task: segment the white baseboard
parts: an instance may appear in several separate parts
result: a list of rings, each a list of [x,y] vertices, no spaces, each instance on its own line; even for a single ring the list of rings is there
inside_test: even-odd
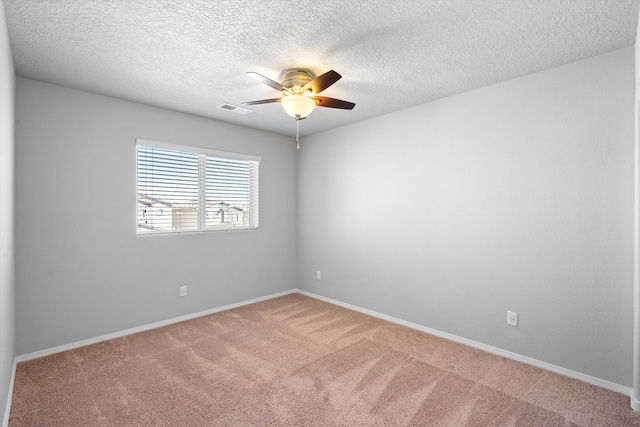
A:
[[[630,405],[633,410],[638,412],[639,410],[640,412],[640,402],[637,397],[635,392],[636,391],[632,389],[630,395]]]
[[[640,410],[640,403],[636,400],[639,410],[633,407],[634,400],[631,388],[585,374],[571,370],[509,351],[478,342],[407,321],[356,306],[301,290],[297,290],[298,293],[333,304],[340,306],[401,325],[437,336],[472,347],[547,370],[556,373],[610,390],[624,394],[631,397],[632,407],[635,411]]]
[[[8,427],[10,415],[14,385],[16,372],[17,362],[17,358],[14,358],[10,380],[9,385],[6,405],[3,420],[2,427]]]
[[[296,288],[291,290],[285,291],[232,304],[186,315],[137,327],[96,337],[83,340],[59,346],[22,355],[16,357],[16,362],[20,362],[34,359],[69,350],[133,334],[192,319],[223,311],[267,300],[297,292]]]

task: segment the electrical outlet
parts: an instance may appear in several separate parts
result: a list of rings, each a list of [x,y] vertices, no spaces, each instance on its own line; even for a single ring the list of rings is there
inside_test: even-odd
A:
[[[321,280],[321,273],[322,272],[318,271],[316,273],[316,278],[317,280]]]
[[[518,326],[517,325],[518,314],[516,312],[508,311],[507,312],[507,324],[514,326]]]
[[[181,297],[183,297],[187,295],[187,287],[186,285],[182,285],[181,287],[180,285],[180,289],[179,293]]]

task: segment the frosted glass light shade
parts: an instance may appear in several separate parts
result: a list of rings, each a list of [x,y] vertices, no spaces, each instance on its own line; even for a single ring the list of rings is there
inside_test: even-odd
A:
[[[306,118],[314,109],[316,105],[314,100],[304,96],[296,94],[292,95],[282,97],[281,103],[286,113],[293,117],[300,119]]]

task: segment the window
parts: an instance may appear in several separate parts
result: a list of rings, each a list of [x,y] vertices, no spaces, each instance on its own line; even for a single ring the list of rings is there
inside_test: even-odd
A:
[[[244,154],[225,152],[137,139],[137,234],[174,233],[215,230],[258,229],[258,174],[260,157]]]

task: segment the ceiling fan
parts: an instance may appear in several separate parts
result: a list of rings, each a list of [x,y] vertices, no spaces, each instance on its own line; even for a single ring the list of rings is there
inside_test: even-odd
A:
[[[283,97],[244,102],[243,105],[254,105],[280,102],[286,113],[295,118],[297,123],[305,118],[313,111],[316,106],[349,110],[355,108],[355,103],[317,95],[332,85],[343,76],[333,70],[316,77],[309,71],[297,69],[290,69],[283,74],[282,83],[277,82],[255,72],[247,72],[248,75],[272,88],[282,92]],[[299,141],[299,132],[295,139]]]

